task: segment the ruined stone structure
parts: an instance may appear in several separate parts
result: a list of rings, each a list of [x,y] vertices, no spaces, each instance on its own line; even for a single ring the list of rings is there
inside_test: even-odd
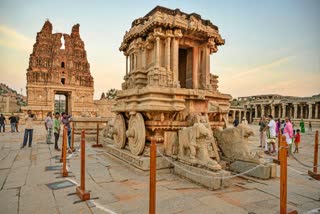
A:
[[[126,72],[121,90],[117,92],[116,102],[112,109],[117,115],[112,129],[115,147],[121,149],[128,148],[133,155],[142,155],[152,136],[156,136],[157,141],[165,148],[166,155],[170,156],[179,150],[178,157],[181,161],[204,166],[211,169],[222,169],[217,162],[219,158],[216,143],[213,138],[211,128],[221,128],[225,125],[231,96],[218,91],[218,77],[210,73],[210,55],[218,50],[218,46],[223,45],[224,41],[219,34],[218,27],[214,25],[208,20],[202,19],[200,15],[194,13],[190,14],[183,13],[179,9],[173,10],[158,6],[142,18],[134,20],[131,28],[124,36],[120,49],[126,57]],[[176,146],[183,141],[178,138],[185,139],[185,145]]]
[[[46,21],[41,30],[37,35],[36,42],[33,47],[33,51],[29,60],[29,66],[27,70],[27,106],[24,110],[30,109],[37,114],[37,118],[42,118],[49,111],[54,111],[54,105],[55,95],[60,94],[65,95],[66,99],[66,112],[75,116],[79,116],[85,113],[88,117],[97,114],[93,102],[93,95],[94,91],[93,84],[93,78],[90,73],[90,65],[87,59],[87,54],[79,32],[79,24],[74,25],[70,34],[52,33],[52,25],[50,21]],[[61,41],[62,37],[64,40],[64,49]]]
[[[289,117],[292,121],[297,123],[302,119],[307,122],[311,121],[312,124],[316,125],[320,125],[320,95],[315,95],[311,97],[301,97],[285,96],[273,94],[268,95],[262,95],[243,97],[239,97],[238,99],[240,106],[231,106],[229,113],[229,122],[237,118],[241,120],[245,116],[249,122],[257,122],[261,116],[265,115],[272,115],[276,118],[282,118]]]

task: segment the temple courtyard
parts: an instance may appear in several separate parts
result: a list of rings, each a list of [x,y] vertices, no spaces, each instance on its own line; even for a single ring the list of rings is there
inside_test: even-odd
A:
[[[62,178],[59,169],[63,164],[59,163],[60,153],[54,150],[53,146],[45,143],[45,131],[42,125],[38,125],[34,131],[34,141],[32,147],[20,149],[23,137],[23,132],[15,133],[0,133],[0,213],[131,213],[148,213],[149,187],[148,173],[140,171],[108,155],[103,148],[92,148],[93,141],[87,141],[86,156],[86,189],[90,190],[92,200],[80,203],[78,196],[74,195],[77,185],[80,181],[80,163],[79,140],[76,141],[77,151],[68,155],[69,178]],[[157,188],[156,199],[157,213],[252,213],[279,213],[279,167],[278,165],[278,177],[270,180],[260,180],[245,176],[240,176],[230,179],[230,186],[216,191],[212,191],[170,173],[170,171],[159,171],[157,175]],[[320,181],[313,180],[307,174],[308,167],[303,166],[291,157],[288,157],[288,208],[296,210],[300,213],[320,213],[316,208],[320,208]],[[311,166],[313,160],[314,131],[302,134],[301,152],[295,156],[304,164]],[[258,150],[258,126],[251,126],[257,134],[249,139],[250,150]],[[60,181],[65,181],[54,186],[58,189],[50,189],[50,184]],[[53,170],[49,170],[48,166],[53,166]],[[269,161],[272,156],[265,156]],[[22,126],[19,130],[24,130]]]

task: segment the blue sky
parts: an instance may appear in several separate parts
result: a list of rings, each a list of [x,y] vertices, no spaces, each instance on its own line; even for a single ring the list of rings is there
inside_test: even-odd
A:
[[[29,57],[38,32],[48,17],[52,23],[54,32],[70,33],[73,24],[79,23],[81,36],[85,43],[92,74],[95,81],[95,97],[111,88],[120,89],[125,71],[125,59],[122,53],[118,50],[124,34],[130,27],[133,20],[146,14],[157,5],[168,7],[173,9],[177,8],[188,13],[196,12],[204,18],[210,20],[219,27],[220,34],[226,41],[225,45],[219,47],[219,51],[211,56],[211,73],[219,75],[219,88],[221,92],[230,94],[234,97],[270,93],[274,93],[286,95],[309,96],[320,93],[320,24],[320,0],[276,0],[262,1],[254,0],[206,1],[197,0],[193,1],[107,1],[99,0],[85,1],[81,0],[75,1],[68,0],[62,1],[34,1],[0,0],[0,81],[19,91],[22,87],[25,94],[26,79],[25,75]]]

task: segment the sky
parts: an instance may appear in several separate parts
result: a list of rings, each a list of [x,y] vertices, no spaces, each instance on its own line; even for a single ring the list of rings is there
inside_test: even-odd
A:
[[[119,50],[125,31],[129,30],[133,20],[145,15],[156,6],[159,5],[173,9],[179,8],[182,12],[200,14],[203,19],[208,19],[215,25],[219,27],[219,32],[226,42],[224,46],[219,46],[218,52],[211,55],[211,65],[210,72],[219,76],[219,91],[236,97],[263,94],[278,94],[294,96],[309,96],[320,94],[320,0],[228,0],[224,1],[212,0],[167,1],[163,0],[156,1],[124,0],[111,1],[103,0],[54,0],[27,0],[0,0],[0,81],[20,92],[26,93],[26,72],[36,35],[41,29],[47,18],[53,25],[53,32],[70,33],[73,25],[79,22],[81,38],[84,42],[91,68],[91,73],[94,78],[95,98],[100,98],[101,93],[113,88],[120,89],[125,73],[125,57]]]

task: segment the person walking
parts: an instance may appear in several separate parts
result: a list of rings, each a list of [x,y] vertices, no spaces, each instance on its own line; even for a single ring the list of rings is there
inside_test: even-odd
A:
[[[299,145],[301,141],[300,131],[301,130],[297,129],[297,132],[294,137],[296,139],[294,141],[295,145],[295,149],[293,153],[299,153]]]
[[[45,120],[45,127],[47,131],[47,136],[46,143],[49,144],[54,144],[51,142],[52,136],[52,131],[53,123],[52,116],[52,112],[48,112],[47,116]]]
[[[300,125],[300,129],[301,133],[305,133],[305,126],[304,121],[302,118],[299,124]]]
[[[265,147],[266,141],[266,131],[264,129],[267,125],[267,121],[266,121],[264,116],[260,118],[259,126],[260,128],[259,127],[260,137],[260,146],[258,146],[262,148]]]
[[[285,119],[286,124],[284,128],[283,133],[286,138],[286,141],[289,147],[288,151],[290,155],[292,152],[292,144],[293,132],[293,128],[291,122],[287,116]]]
[[[9,118],[11,127],[11,132],[15,132],[16,124],[16,115],[15,117],[13,112]]]
[[[276,152],[275,150],[276,134],[276,124],[274,120],[272,115],[269,115],[268,118],[269,123],[268,124],[264,129],[264,131],[267,131],[267,143],[265,147],[265,153],[268,154],[272,154]],[[272,148],[272,151],[270,151],[269,145],[271,144]]]
[[[18,116],[20,115],[16,115],[16,132],[19,132],[18,128],[19,124],[20,117]]]
[[[238,118],[235,118],[235,120],[233,122],[234,127],[237,127],[239,125],[239,121]]]
[[[312,132],[312,125],[310,120],[309,123],[309,127],[308,131],[311,132]]]
[[[3,132],[5,132],[5,123],[6,119],[2,113],[0,116],[0,133],[2,128]]]
[[[62,113],[62,117],[61,121],[65,128],[66,126],[68,131],[67,133],[68,139],[69,150],[67,151],[70,153],[72,153],[71,148],[71,128],[70,124],[71,120],[71,116],[68,115],[64,112]]]
[[[53,129],[55,140],[55,150],[60,151],[62,151],[59,148],[58,143],[60,132],[61,126],[60,115],[57,111],[57,113],[55,113],[55,117],[53,121]]]
[[[28,142],[29,147],[32,147],[33,130],[33,123],[34,119],[36,119],[35,115],[33,114],[32,114],[31,110],[28,110],[27,113],[26,119],[26,123],[24,135],[23,144],[21,148],[24,148],[27,144],[27,140]]]

